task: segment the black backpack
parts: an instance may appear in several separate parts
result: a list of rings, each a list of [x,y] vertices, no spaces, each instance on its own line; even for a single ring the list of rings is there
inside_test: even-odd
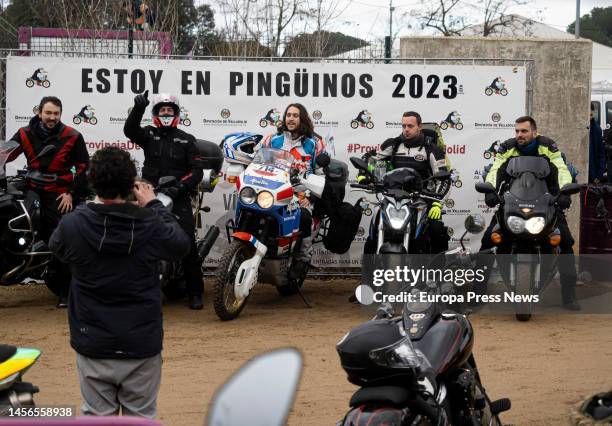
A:
[[[320,201],[316,203],[313,215],[318,216],[327,216],[329,220],[322,239],[325,248],[331,252],[337,254],[342,254],[347,252],[358,230],[362,213],[358,203],[354,206],[346,202],[343,202],[345,194],[348,177],[348,167],[344,162],[332,159],[329,165],[323,169],[326,179],[324,189]]]
[[[324,247],[331,252],[337,254],[343,254],[348,251],[357,233],[361,221],[362,211],[359,205],[359,200],[354,206],[346,202],[342,202],[329,216],[329,224],[323,239]]]

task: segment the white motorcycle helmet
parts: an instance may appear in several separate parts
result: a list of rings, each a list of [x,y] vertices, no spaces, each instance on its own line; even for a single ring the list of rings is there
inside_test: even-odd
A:
[[[165,93],[162,93],[154,96],[152,100],[152,113],[154,125],[159,128],[164,127],[177,127],[180,120],[180,107],[179,102],[176,96]],[[166,115],[160,116],[159,112],[162,106],[170,106],[173,110],[173,115]]]
[[[250,164],[259,148],[263,137],[262,135],[246,132],[236,132],[224,136],[221,145],[224,152],[224,156],[231,162],[241,163],[246,165]]]

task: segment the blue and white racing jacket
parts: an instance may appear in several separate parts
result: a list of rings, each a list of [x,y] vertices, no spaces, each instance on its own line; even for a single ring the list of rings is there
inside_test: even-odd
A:
[[[263,141],[263,146],[287,151],[292,154],[297,161],[300,161],[308,165],[309,172],[314,173],[316,166],[316,156],[326,151],[323,140],[317,137],[307,138],[303,136],[293,139],[289,132],[285,132],[282,134],[269,134]]]

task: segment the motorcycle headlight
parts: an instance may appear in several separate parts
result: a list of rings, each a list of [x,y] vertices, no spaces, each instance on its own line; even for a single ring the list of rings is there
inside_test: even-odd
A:
[[[533,217],[529,219],[525,222],[525,229],[530,233],[536,235],[534,234],[539,234],[544,228],[546,223],[544,217],[538,216],[537,217]]]
[[[261,208],[266,209],[270,208],[273,204],[274,200],[274,196],[269,192],[267,191],[261,191],[257,196],[257,203]]]
[[[398,230],[402,229],[408,217],[409,213],[407,206],[403,206],[398,210],[393,204],[388,204],[385,211],[388,218],[390,224],[393,229]]]
[[[240,191],[239,196],[239,198],[242,203],[248,205],[252,204],[256,201],[257,197],[257,195],[254,189],[250,187],[245,187]]]
[[[414,348],[409,337],[407,337],[391,345],[370,351],[369,355],[371,360],[378,365],[389,368],[403,368],[412,369],[418,371],[423,371],[431,367],[430,363],[424,354],[419,350]]]
[[[511,232],[516,233],[514,234],[519,234],[523,232],[525,228],[525,220],[519,217],[515,216],[509,216],[506,223]]]

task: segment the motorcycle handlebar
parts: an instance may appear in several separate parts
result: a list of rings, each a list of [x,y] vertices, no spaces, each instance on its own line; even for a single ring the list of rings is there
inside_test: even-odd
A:
[[[380,184],[372,184],[368,185],[358,184],[350,184],[350,187],[353,188],[360,189],[365,191],[369,191],[373,193],[381,193],[384,195],[390,195],[390,191],[393,191],[385,188]],[[412,192],[408,192],[404,191],[406,198],[420,198],[427,199],[433,201],[440,201],[440,199],[427,195],[421,192],[416,191]]]

